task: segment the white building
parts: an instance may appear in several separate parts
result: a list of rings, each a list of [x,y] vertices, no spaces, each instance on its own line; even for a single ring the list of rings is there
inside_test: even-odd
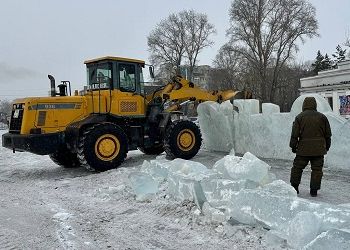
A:
[[[300,79],[301,84],[300,93],[301,94],[317,93],[326,98],[328,102],[332,108],[334,113],[339,114],[346,118],[350,118],[350,60],[346,60],[338,63],[338,69],[323,71],[319,72],[317,76],[309,77]]]

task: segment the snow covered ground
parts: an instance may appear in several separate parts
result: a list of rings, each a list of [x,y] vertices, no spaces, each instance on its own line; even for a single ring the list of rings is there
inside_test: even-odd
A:
[[[108,248],[117,249],[270,249],[289,248],[284,242],[274,247],[268,243],[271,236],[263,226],[252,226],[234,223],[220,223],[210,222],[200,214],[194,202],[186,201],[178,202],[172,199],[162,190],[154,197],[145,202],[136,201],[128,177],[132,172],[139,171],[144,160],[150,160],[156,157],[143,155],[140,151],[131,151],[121,168],[101,173],[91,173],[82,168],[76,169],[64,169],[56,165],[46,156],[38,156],[26,153],[13,154],[10,150],[0,147],[0,248],[53,249],[104,249]],[[350,203],[350,173],[345,171],[325,170],[322,188],[317,198],[311,198],[308,193],[310,171],[306,170],[303,176],[299,197],[311,200],[336,204]],[[291,161],[281,160],[265,159],[278,179],[282,179],[288,183]],[[221,159],[225,154],[201,150],[193,160],[211,168],[217,160]]]

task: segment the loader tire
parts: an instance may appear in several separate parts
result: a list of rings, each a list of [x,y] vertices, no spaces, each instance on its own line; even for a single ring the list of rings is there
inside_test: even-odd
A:
[[[54,153],[49,155],[50,159],[56,164],[65,168],[75,168],[80,167],[80,163],[77,157],[77,154],[75,153],[70,152],[66,146],[62,146],[55,152]]]
[[[82,133],[79,140],[78,149],[78,157],[80,164],[86,168],[91,171],[95,171],[100,172],[105,171],[116,168],[125,160],[128,150],[128,142],[127,137],[123,130],[119,126],[112,124],[97,124],[93,126],[86,129]]]
[[[190,121],[186,120],[179,120],[170,124],[166,131],[164,141],[164,146],[166,153],[169,158],[175,158],[190,159],[196,155],[200,149],[202,140],[201,133],[197,125]]]
[[[142,152],[147,155],[158,155],[164,152],[164,145],[162,144],[158,144],[151,147],[146,147],[148,148],[142,147],[138,147],[138,149]]]

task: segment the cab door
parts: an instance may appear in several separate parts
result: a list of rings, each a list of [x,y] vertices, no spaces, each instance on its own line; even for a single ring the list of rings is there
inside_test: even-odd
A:
[[[120,62],[116,64],[116,71],[117,85],[112,93],[115,95],[112,99],[112,112],[118,115],[125,116],[145,116],[145,99],[143,95],[143,90],[142,86],[143,79],[141,79],[142,71],[140,65],[134,63]]]

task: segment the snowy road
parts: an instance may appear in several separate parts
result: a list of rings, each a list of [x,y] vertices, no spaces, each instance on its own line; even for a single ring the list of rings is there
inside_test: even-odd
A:
[[[42,157],[26,153],[19,153],[13,154],[10,150],[0,147],[0,247],[6,249],[99,249],[258,249],[267,249],[264,237],[267,230],[239,225],[223,228],[219,225],[206,224],[193,215],[193,204],[184,202],[180,204],[165,198],[154,199],[150,202],[136,202],[130,191],[127,176],[133,171],[140,168],[143,160],[154,158],[135,151],[129,153],[125,163],[118,169],[96,174],[88,172],[84,168],[74,169],[64,169],[56,165],[46,156]],[[350,173],[326,170],[319,197],[313,199],[335,204],[348,203],[350,199]],[[265,160],[273,167],[272,171],[278,178],[288,182],[291,162],[275,160]],[[209,167],[225,155],[221,153],[214,153],[201,151],[193,160],[198,161]],[[310,173],[309,169],[303,176],[300,196],[309,199],[308,188]]]

